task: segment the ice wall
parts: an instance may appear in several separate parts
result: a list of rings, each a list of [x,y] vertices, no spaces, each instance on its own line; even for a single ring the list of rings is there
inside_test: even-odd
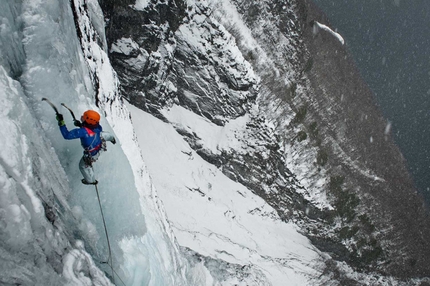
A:
[[[49,140],[45,135],[44,130],[34,108],[34,99],[29,96],[29,90],[36,94],[38,90],[24,84],[26,72],[37,67],[28,62],[26,56],[32,53],[26,49],[26,44],[32,40],[26,36],[33,28],[31,22],[44,16],[34,14],[27,2],[13,1],[1,1],[0,6],[0,43],[1,47],[0,74],[1,127],[0,176],[0,280],[2,285],[65,285],[72,281],[66,277],[74,277],[75,273],[66,270],[66,265],[74,269],[74,263],[86,261],[86,268],[92,270],[89,278],[77,277],[75,281],[89,281],[103,285],[110,285],[109,281],[99,269],[98,272],[92,259],[72,256],[70,260],[63,260],[73,252],[73,232],[79,222],[74,217],[66,198],[69,193],[67,177]],[[76,247],[75,251],[84,254],[84,249]],[[37,50],[43,50],[38,45]],[[29,63],[29,69],[24,65]]]
[[[96,1],[32,0],[28,1],[1,1],[0,6],[0,98],[2,109],[0,114],[2,139],[0,155],[0,282],[5,283],[48,285],[110,285],[109,279],[96,267],[101,267],[119,285],[185,285],[186,264],[179,254],[178,247],[166,221],[163,209],[152,186],[133,134],[129,113],[118,97],[116,76],[104,51],[103,16]],[[40,100],[46,96],[59,107],[63,101],[79,116],[86,109],[95,109],[103,115],[101,122],[104,129],[114,133],[119,144],[108,146],[108,152],[103,154],[94,166],[101,200],[113,254],[113,269],[97,262],[108,260],[107,243],[95,189],[81,184],[78,166],[82,151],[78,140],[65,141],[59,132],[54,112],[49,105]],[[69,129],[73,128],[72,120],[67,110],[60,108]],[[55,214],[49,222],[46,213]],[[76,30],[75,19],[81,29]],[[78,39],[79,31],[83,37]]]

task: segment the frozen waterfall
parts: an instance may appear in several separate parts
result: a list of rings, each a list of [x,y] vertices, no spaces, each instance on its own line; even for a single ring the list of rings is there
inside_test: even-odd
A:
[[[47,285],[109,285],[109,281],[96,265],[111,275],[111,268],[97,262],[107,260],[108,250],[98,203],[94,187],[81,185],[78,163],[83,152],[78,140],[64,141],[56,125],[55,112],[40,99],[45,96],[58,106],[63,102],[73,109],[77,115],[88,109],[94,109],[105,115],[101,123],[104,128],[114,133],[120,144],[108,146],[108,152],[102,155],[94,167],[99,183],[100,196],[113,252],[113,268],[119,276],[114,278],[118,286],[122,284],[121,279],[128,285],[185,285],[184,271],[178,270],[185,267],[168,224],[165,220],[162,205],[157,199],[133,135],[133,131],[127,111],[116,98],[108,110],[95,106],[95,93],[89,67],[82,52],[69,1],[1,1],[0,6],[0,26],[1,62],[0,73],[2,137],[0,163],[1,200],[0,205],[1,222],[0,281],[8,283]],[[93,53],[108,62],[100,76],[105,93],[114,92],[116,77],[101,46],[91,46]],[[103,21],[102,14],[96,1],[88,1],[92,19]],[[57,217],[52,225],[46,220],[43,205],[54,209]],[[61,109],[69,129],[74,127],[67,110]]]

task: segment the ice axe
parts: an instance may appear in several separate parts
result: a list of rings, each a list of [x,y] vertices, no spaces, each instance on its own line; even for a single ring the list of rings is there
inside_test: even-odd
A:
[[[44,97],[43,99],[42,97],[42,101],[46,101],[54,110],[57,116],[60,115],[60,114],[56,106],[48,99]]]
[[[74,121],[74,125],[78,127],[81,127],[82,125],[82,123],[78,120],[76,118],[72,110],[67,106],[63,103],[61,103],[62,106],[66,108],[70,112],[72,117]]]

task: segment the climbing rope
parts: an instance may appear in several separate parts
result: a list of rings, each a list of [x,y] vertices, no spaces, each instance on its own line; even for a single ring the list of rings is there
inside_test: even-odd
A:
[[[103,222],[104,228],[108,246],[109,254],[109,256],[107,262],[103,262],[109,265],[112,271],[112,278],[114,285],[115,283],[114,272],[112,264],[112,256],[110,242],[108,234],[104,216],[101,204],[98,188],[96,183],[95,187],[99,204],[101,214]]]
[[[112,281],[114,285],[115,283],[115,273],[124,286],[126,286],[125,282],[124,282],[118,274],[119,273],[116,273],[113,267],[112,257],[112,253],[111,249],[110,242],[108,234],[104,216],[101,204],[98,188],[96,183],[95,187],[99,204],[101,214],[103,222],[106,238],[108,246],[109,254],[107,261],[98,261],[102,264],[106,264],[110,266],[112,273]]]

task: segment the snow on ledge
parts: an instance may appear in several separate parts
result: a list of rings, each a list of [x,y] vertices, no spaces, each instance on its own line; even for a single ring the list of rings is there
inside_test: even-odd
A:
[[[316,21],[314,21],[313,30],[313,31],[315,35],[318,31],[318,29],[321,29],[330,33],[340,41],[343,46],[344,44],[344,40],[342,36],[338,33],[334,31],[330,28],[327,26]]]
[[[151,0],[136,0],[136,1],[135,5],[131,5],[129,6],[136,10],[141,11],[142,11],[149,5],[150,1]]]
[[[114,43],[112,45],[110,51],[111,52],[121,53],[127,56],[129,56],[133,50],[137,50],[140,48],[138,44],[131,39],[130,38],[126,38],[122,37],[124,38],[119,39]]]
[[[110,281],[104,274],[96,265],[92,258],[84,249],[84,244],[81,240],[77,240],[75,246],[76,247],[67,253],[63,258],[63,277],[65,278],[67,286],[89,285],[114,286]]]

